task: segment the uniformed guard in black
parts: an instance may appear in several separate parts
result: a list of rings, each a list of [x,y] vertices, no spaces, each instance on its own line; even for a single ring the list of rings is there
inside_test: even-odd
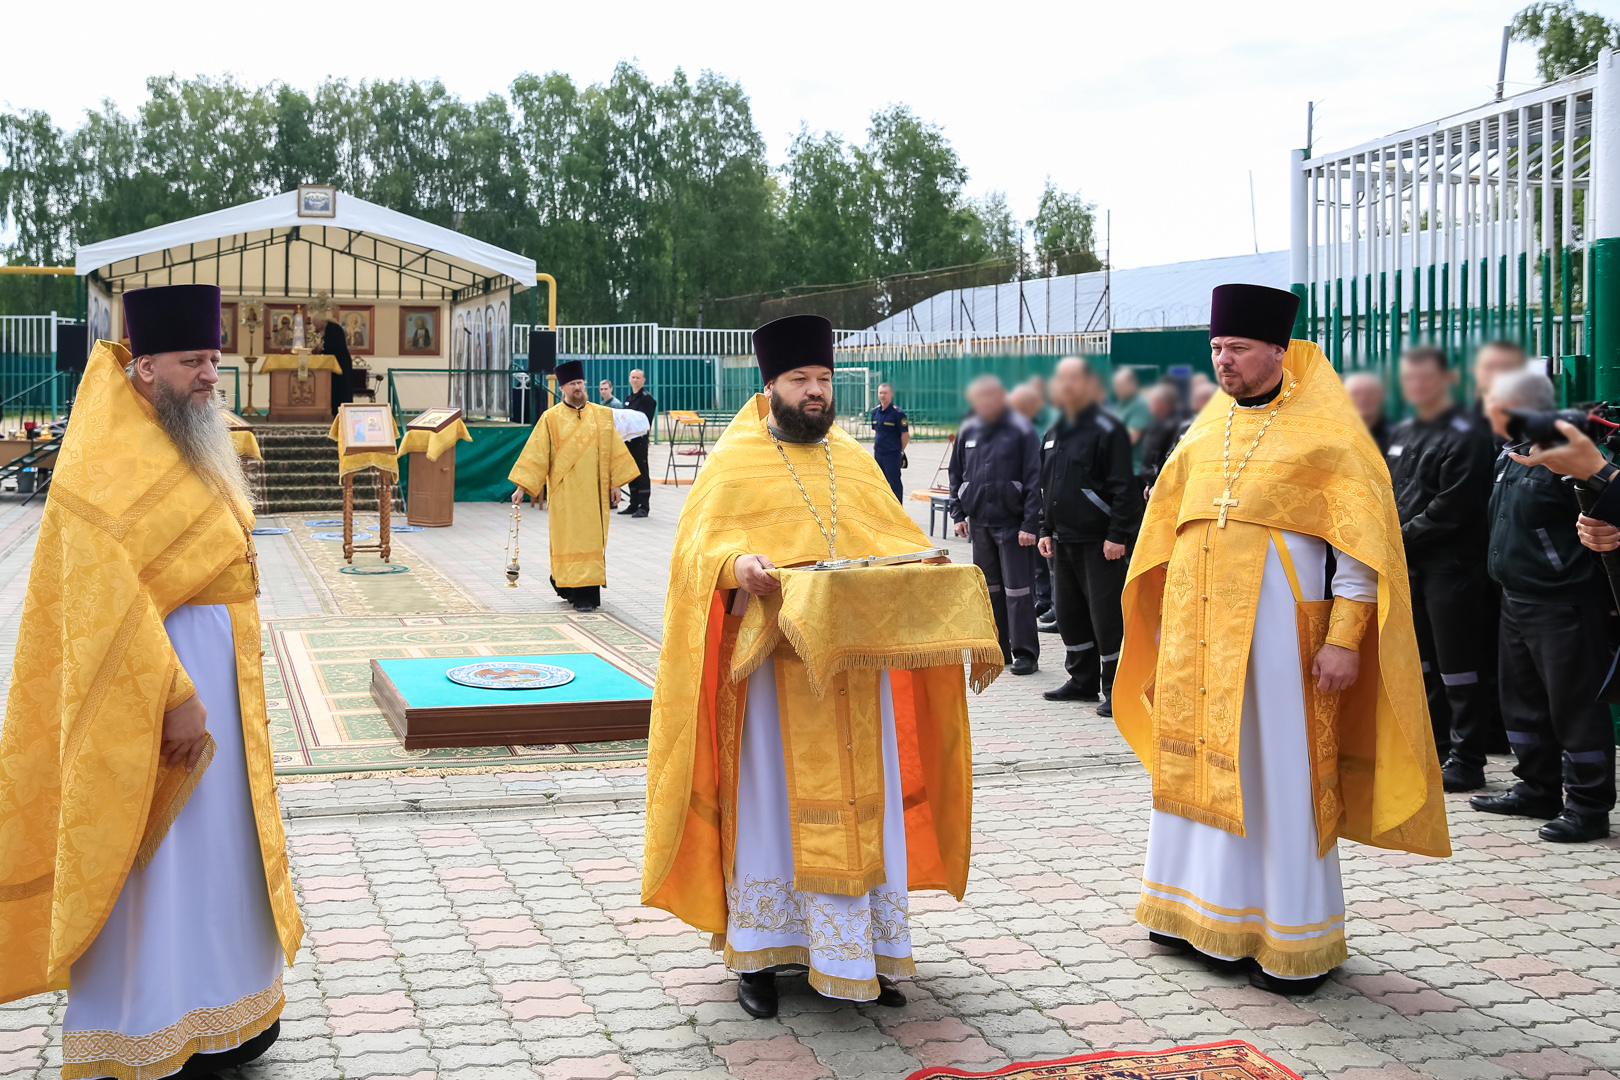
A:
[[[649,515],[651,485],[648,462],[650,435],[650,430],[649,434],[626,440],[626,446],[641,474],[630,482],[628,506],[618,512],[642,519]],[[625,407],[639,411],[646,415],[650,424],[655,424],[657,404],[653,396],[645,390],[645,375],[638,368],[630,372],[629,377],[632,393],[625,403]]]
[[[1499,716],[1493,664],[1487,653],[1488,642],[1485,568],[1485,508],[1491,489],[1493,452],[1489,434],[1452,401],[1444,352],[1425,347],[1409,350],[1401,359],[1402,392],[1421,415],[1400,422],[1392,433],[1387,457],[1400,517],[1410,579],[1414,623],[1423,664],[1427,695],[1446,791],[1463,791],[1483,787],[1487,742]]]
[[[1028,420],[1007,406],[1005,391],[995,376],[980,376],[968,389],[976,411],[963,421],[951,450],[948,473],[952,494],[949,511],[960,535],[971,535],[973,559],[985,574],[1002,648],[1014,674],[1025,675],[1038,671],[1039,643],[1033,594],[1034,562],[1041,518],[1039,440]]]
[[[1608,815],[1616,801],[1614,732],[1608,708],[1596,699],[1609,665],[1606,630],[1612,597],[1597,557],[1580,543],[1576,528],[1578,505],[1571,483],[1546,467],[1525,465],[1504,457],[1500,462],[1490,502],[1489,573],[1503,587],[1499,649],[1503,713],[1520,783],[1500,796],[1476,796],[1471,802],[1477,809],[1553,819],[1539,833],[1544,839],[1569,842],[1609,836]],[[1554,400],[1551,382],[1539,373],[1502,374],[1491,396],[1493,424],[1506,433],[1500,405],[1549,410]]]
[[[1123,633],[1121,598],[1129,563],[1129,550],[1140,527],[1144,505],[1141,485],[1133,471],[1130,437],[1122,423],[1098,407],[1102,387],[1092,371],[1078,359],[1062,360],[1051,384],[1054,400],[1065,412],[1042,438],[1041,477],[1043,508],[1040,548],[1052,557],[1057,627],[1064,643],[1067,683],[1042,695],[1049,700],[1096,700],[1100,693],[1109,699]],[[1111,716],[1111,699],[1098,711]]]
[[[898,500],[904,501],[901,473],[903,451],[909,439],[909,428],[906,414],[893,404],[893,390],[891,384],[885,383],[878,387],[880,406],[872,411],[871,417],[874,433],[873,455]]]

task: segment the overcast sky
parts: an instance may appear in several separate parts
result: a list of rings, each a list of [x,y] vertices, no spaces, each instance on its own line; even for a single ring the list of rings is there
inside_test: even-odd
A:
[[[1317,100],[1316,149],[1326,151],[1468,108],[1493,96],[1502,27],[1523,0],[1366,0],[1354,5],[1248,0],[1149,2],[899,3],[650,3],[640,0],[562,4],[329,3],[285,9],[172,0],[157,4],[77,0],[70,17],[83,33],[63,34],[63,7],[20,3],[6,16],[12,47],[0,72],[0,101],[14,108],[41,108],[66,127],[106,97],[132,112],[150,74],[233,74],[252,84],[278,79],[309,89],[326,77],[439,79],[466,99],[502,90],[522,71],[563,70],[582,83],[605,80],[619,60],[633,60],[656,79],[708,69],[742,82],[776,165],[801,124],[860,137],[872,110],[901,101],[944,129],[970,171],[969,193],[1004,189],[1019,217],[1031,216],[1046,177],[1112,211],[1114,265],[1125,267],[1242,253],[1287,246],[1287,152],[1304,144],[1306,102]],[[1509,54],[1508,93],[1534,84],[1532,47],[1515,43]],[[1585,8],[1620,17],[1620,0],[1584,0]],[[1257,213],[1251,225],[1250,171]]]

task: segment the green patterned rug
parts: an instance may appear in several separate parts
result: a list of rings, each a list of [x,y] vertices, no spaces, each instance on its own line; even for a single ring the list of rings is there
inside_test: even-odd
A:
[[[520,766],[564,767],[609,762],[644,761],[645,741],[405,750],[370,694],[369,659],[593,652],[651,686],[659,650],[656,642],[605,612],[585,614],[565,609],[509,616],[495,613],[330,616],[278,619],[266,626],[265,680],[277,775],[329,774],[416,769],[461,769],[493,771]]]

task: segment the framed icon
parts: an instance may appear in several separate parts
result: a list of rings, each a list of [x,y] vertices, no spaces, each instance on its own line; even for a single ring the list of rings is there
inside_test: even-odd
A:
[[[375,355],[375,310],[373,306],[339,305],[336,309],[335,319],[343,331],[350,355]]]
[[[309,185],[299,185],[297,193],[297,216],[312,218],[332,218],[336,216],[336,199],[337,191],[334,185]]]
[[[437,356],[441,354],[442,312],[438,306],[401,306],[399,310],[400,327],[399,348],[399,356]]]
[[[394,429],[389,405],[383,404],[360,404],[346,403],[339,406],[340,453],[346,454],[383,452],[392,454],[395,449]]]
[[[226,301],[221,303],[221,338],[220,351],[224,354],[238,354],[238,317],[239,303]]]
[[[425,411],[406,423],[407,430],[425,430],[435,432],[441,430],[462,417],[461,409],[454,408],[438,408]]]
[[[286,354],[292,352],[295,342],[295,328],[300,309],[297,304],[285,304],[265,303],[264,308],[263,339],[264,353],[269,354]]]

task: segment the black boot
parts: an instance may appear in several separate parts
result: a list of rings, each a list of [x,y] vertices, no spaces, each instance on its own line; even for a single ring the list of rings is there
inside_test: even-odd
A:
[[[1469,765],[1454,757],[1450,757],[1442,767],[1442,784],[1445,792],[1453,793],[1477,790],[1485,786],[1485,779],[1483,767],[1479,765]]]
[[[262,1056],[279,1037],[280,1025],[278,1019],[262,1032],[232,1049],[211,1053],[201,1053],[193,1055],[176,1075],[179,1080],[218,1080],[218,1070],[239,1066],[255,1060]]]
[[[624,508],[618,511],[618,516],[627,516],[636,513],[637,509],[636,503],[632,500],[626,504]]]
[[[1020,652],[1015,654],[1010,670],[1011,674],[1020,676],[1034,674],[1039,670],[1037,660],[1032,654]]]
[[[1280,996],[1293,997],[1307,996],[1314,993],[1328,980],[1331,971],[1304,979],[1280,978],[1264,971],[1257,965],[1249,973],[1250,985]]]
[[[1045,700],[1054,701],[1067,701],[1094,702],[1100,698],[1096,689],[1088,690],[1078,686],[1072,678],[1057,688],[1044,692],[1042,696]]]
[[[906,996],[892,980],[880,973],[877,977],[880,989],[879,994],[874,1003],[882,1007],[897,1008],[905,1006],[907,1002]]]
[[[1476,810],[1491,813],[1545,819],[1556,818],[1562,811],[1562,806],[1555,802],[1537,802],[1526,798],[1521,788],[1517,787],[1499,795],[1477,795],[1470,798],[1469,803]]]
[[[1096,708],[1096,712],[1099,717],[1108,718],[1112,718],[1113,714],[1111,698],[1102,701]]]
[[[1560,814],[1538,830],[1538,835],[1543,839],[1551,842],[1568,843],[1586,842],[1606,838],[1610,835],[1610,828],[1607,814],[1585,813],[1566,807]]]
[[[752,1017],[762,1019],[776,1017],[778,1009],[778,995],[774,970],[767,969],[762,971],[739,973],[737,989],[737,1000],[741,1007]]]

